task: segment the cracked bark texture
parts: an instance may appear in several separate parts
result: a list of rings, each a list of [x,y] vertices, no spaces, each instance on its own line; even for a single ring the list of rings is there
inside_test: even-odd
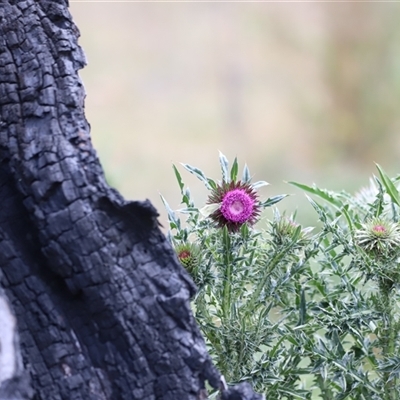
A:
[[[213,366],[191,312],[189,300],[196,289],[190,278],[177,260],[171,247],[158,227],[157,213],[150,202],[127,201],[106,183],[101,166],[91,143],[89,126],[84,115],[84,89],[76,72],[85,65],[84,55],[77,43],[79,32],[73,23],[65,0],[51,1],[36,0],[18,1],[7,0],[0,5],[0,283],[12,305],[18,325],[23,366],[29,375],[33,392],[29,390],[26,377],[18,368],[13,377],[21,382],[13,398],[42,400],[195,399],[206,398],[204,387],[206,379],[214,387],[220,387],[220,375]],[[223,399],[261,399],[251,389],[244,385],[222,391]],[[6,386],[0,375],[0,390]]]

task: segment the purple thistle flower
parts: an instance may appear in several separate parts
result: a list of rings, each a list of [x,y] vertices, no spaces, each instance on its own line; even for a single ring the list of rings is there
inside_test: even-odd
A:
[[[247,223],[252,226],[256,221],[260,213],[257,194],[250,184],[243,183],[239,182],[223,183],[212,191],[207,204],[219,204],[219,207],[209,216],[215,221],[219,227],[227,227],[229,231],[233,232],[238,230],[243,224]]]
[[[239,223],[245,223],[251,216],[253,212],[254,206],[254,200],[245,190],[241,189],[234,189],[234,190],[227,192],[223,198],[220,210],[225,219],[232,222]]]

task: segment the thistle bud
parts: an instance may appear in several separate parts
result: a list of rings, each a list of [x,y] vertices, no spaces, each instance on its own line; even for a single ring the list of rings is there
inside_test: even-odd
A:
[[[196,266],[198,266],[200,257],[200,249],[194,244],[190,243],[187,243],[176,246],[176,251],[178,258],[181,263],[189,273],[193,272]]]
[[[387,255],[392,254],[399,249],[400,243],[400,231],[399,224],[379,218],[374,218],[363,224],[360,229],[356,230],[354,235],[355,243],[366,251],[378,255]]]

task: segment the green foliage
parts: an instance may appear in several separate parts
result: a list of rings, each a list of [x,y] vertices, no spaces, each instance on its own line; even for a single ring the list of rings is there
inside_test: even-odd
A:
[[[199,290],[193,301],[193,310],[213,360],[229,384],[248,381],[269,400],[315,399],[332,400],[350,399],[389,400],[400,399],[400,316],[399,297],[400,269],[399,262],[400,244],[398,179],[392,179],[378,166],[379,177],[372,179],[369,187],[354,195],[344,192],[337,193],[312,186],[290,182],[313,197],[308,198],[320,221],[320,229],[303,228],[295,222],[295,216],[287,216],[275,209],[273,218],[264,229],[244,222],[237,231],[230,231],[227,226],[218,227],[210,216],[220,204],[196,206],[175,165],[174,170],[182,196],[183,209],[173,212],[165,200],[171,229],[170,238],[176,249],[196,247],[195,262],[191,264],[190,272]],[[236,182],[239,168],[236,158],[230,170],[228,159],[220,153],[222,182],[215,182],[197,168],[184,164],[185,169],[199,178],[210,192],[223,183]],[[267,182],[252,184],[249,169],[245,165],[241,181],[255,189],[262,186]],[[256,203],[262,209],[274,205],[286,196],[281,195]]]

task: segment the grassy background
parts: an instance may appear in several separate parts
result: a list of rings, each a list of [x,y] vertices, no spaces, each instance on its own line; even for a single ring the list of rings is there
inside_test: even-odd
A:
[[[80,73],[87,92],[86,113],[92,128],[92,138],[110,183],[130,199],[150,199],[160,212],[163,225],[167,225],[159,193],[163,194],[174,208],[178,208],[179,194],[171,165],[183,162],[197,166],[214,178],[219,178],[218,149],[232,159],[238,155],[240,166],[247,162],[255,180],[266,180],[272,184],[261,192],[264,197],[282,193],[294,193],[280,208],[299,209],[299,220],[316,219],[302,193],[282,181],[293,180],[328,188],[354,190],[365,184],[375,171],[374,162],[378,162],[391,174],[399,172],[397,161],[400,149],[400,3],[299,3],[157,2],[87,2],[70,0],[70,10],[81,32],[80,43],[86,53],[89,65]],[[207,194],[195,178],[184,174],[184,179],[201,204]]]

